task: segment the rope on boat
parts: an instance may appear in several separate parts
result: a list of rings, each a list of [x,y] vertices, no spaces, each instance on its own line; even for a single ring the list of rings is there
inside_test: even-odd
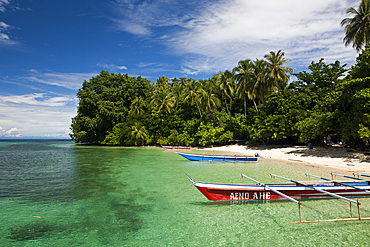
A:
[[[183,195],[193,184],[190,184],[188,188],[184,189],[186,190],[184,191],[179,195],[172,197],[165,196],[163,197],[172,198],[177,198]]]

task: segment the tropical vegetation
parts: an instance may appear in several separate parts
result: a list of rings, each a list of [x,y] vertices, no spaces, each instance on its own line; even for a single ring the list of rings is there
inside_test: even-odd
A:
[[[77,94],[79,101],[77,116],[73,118],[71,128],[72,132],[71,136],[75,142],[102,145],[185,145],[202,146],[227,143],[231,141],[247,141],[263,143],[305,143],[309,142],[326,143],[341,141],[361,147],[370,141],[370,44],[365,49],[360,53],[354,66],[348,69],[338,61],[328,64],[322,59],[309,65],[308,69],[295,74],[289,67],[284,66],[287,61],[282,51],[271,52],[262,59],[240,61],[235,68],[218,73],[208,79],[196,80],[188,78],[170,79],[164,76],[152,82],[144,78],[112,73],[105,71],[83,83],[82,87]],[[295,76],[298,80],[288,83],[290,75]]]

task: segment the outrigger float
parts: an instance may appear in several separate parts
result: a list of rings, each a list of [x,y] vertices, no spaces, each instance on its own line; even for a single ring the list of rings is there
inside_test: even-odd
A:
[[[264,184],[241,173],[242,178],[247,178],[257,184],[232,184],[210,183],[199,182],[195,181],[185,174],[197,189],[210,200],[215,201],[263,201],[286,200],[296,203],[299,207],[299,222],[290,222],[293,223],[312,223],[334,221],[345,221],[370,220],[370,218],[360,218],[360,202],[353,200],[347,197],[370,197],[370,181],[359,177],[370,177],[369,175],[354,174],[355,177],[346,176],[332,173],[332,179],[325,178],[308,174],[306,176],[320,179],[323,181],[297,181],[272,174],[271,177],[278,178],[289,181],[291,183],[279,184]],[[322,220],[310,221],[302,221],[300,207],[303,204],[298,200],[305,199],[325,199],[328,198],[335,198],[344,200],[350,202],[350,208],[351,218],[341,219]],[[352,203],[357,204],[358,218],[352,218]],[[333,176],[338,177],[343,177],[352,180],[333,180]]]

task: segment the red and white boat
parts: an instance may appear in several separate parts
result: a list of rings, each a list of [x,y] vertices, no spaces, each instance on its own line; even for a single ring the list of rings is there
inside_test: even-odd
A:
[[[169,150],[174,150],[187,149],[191,149],[191,147],[179,146],[162,146],[164,149]]]
[[[306,199],[313,199],[334,198],[343,199],[355,203],[357,202],[346,197],[370,197],[370,181],[359,178],[344,176],[352,180],[341,181],[324,178],[312,175],[306,174],[308,176],[319,178],[325,181],[296,181],[271,174],[271,176],[287,180],[291,183],[277,184],[263,184],[243,174],[241,175],[257,184],[233,184],[211,183],[198,182],[193,180],[186,173],[186,175],[199,191],[210,200],[215,201],[255,201],[260,200],[264,201],[283,200],[289,200],[298,204],[302,204],[297,200]]]

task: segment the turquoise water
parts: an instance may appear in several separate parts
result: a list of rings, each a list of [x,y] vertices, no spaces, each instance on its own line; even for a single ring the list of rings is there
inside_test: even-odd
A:
[[[157,148],[129,148],[78,146],[69,141],[30,141],[18,142],[0,141],[0,246],[349,246],[367,246],[370,240],[370,221],[354,222],[331,222],[312,224],[289,224],[299,220],[297,204],[289,202],[253,203],[221,202],[210,202],[186,179],[185,172],[195,180],[207,182],[240,183],[242,179],[240,173],[244,173],[264,183],[274,182],[268,174],[272,173],[298,180],[305,180],[305,172],[328,177],[331,170],[325,170],[302,164],[279,162],[267,159],[254,163],[204,163],[187,161],[173,152]],[[344,218],[349,216],[349,203],[331,198],[331,200],[304,200],[301,210],[303,220],[310,220]],[[361,217],[370,216],[370,198],[361,198]]]

